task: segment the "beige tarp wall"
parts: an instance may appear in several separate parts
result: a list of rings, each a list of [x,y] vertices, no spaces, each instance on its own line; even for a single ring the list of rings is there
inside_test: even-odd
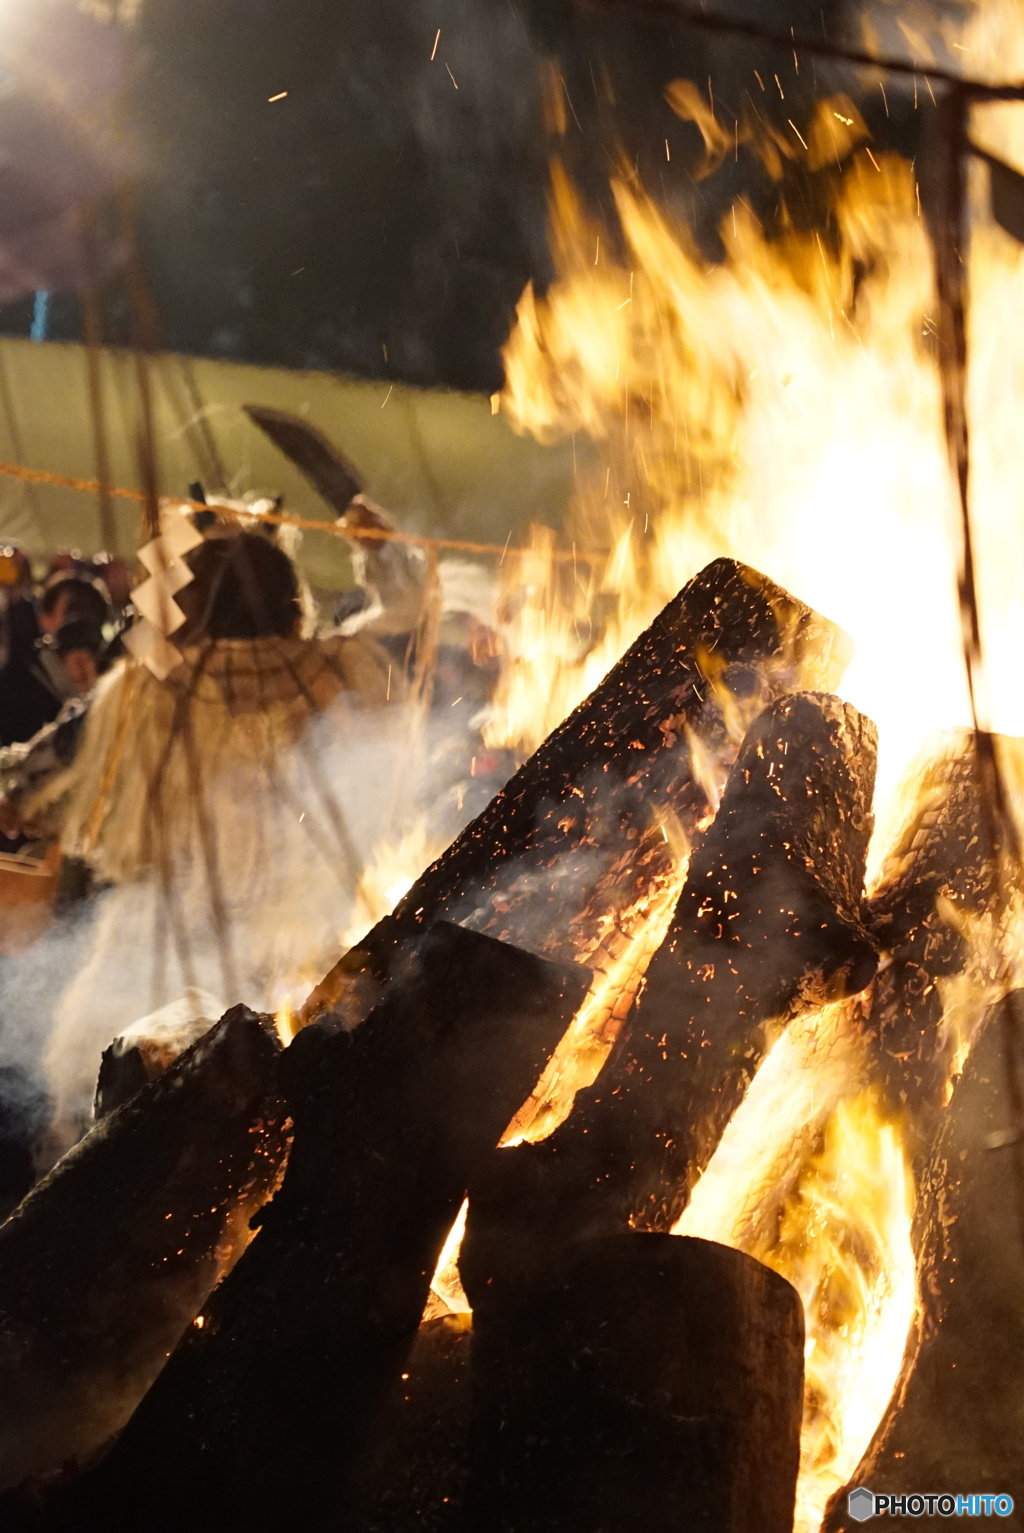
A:
[[[248,420],[240,407],[247,402],[278,407],[306,417],[332,440],[365,477],[367,492],[412,531],[496,543],[518,538],[532,519],[560,523],[572,489],[573,445],[548,449],[515,434],[484,398],[357,381],[331,375],[187,358],[167,353],[150,361],[160,490],[181,495],[195,478],[213,488],[221,470],[232,492],[284,493],[286,510],[330,521],[332,514],[305,481]],[[96,457],[84,350],[79,345],[0,339],[0,460],[82,478],[96,477]],[[40,554],[71,546],[90,553],[104,545],[96,496],[52,487],[23,485],[0,475],[0,534]],[[112,480],[123,487],[139,487],[137,442],[139,398],[135,359],[127,352],[103,351],[100,361]],[[326,585],[346,583],[348,560],[340,540],[315,532],[304,539],[302,562],[314,581]],[[138,544],[139,509],[128,501],[114,501],[116,553],[131,554]]]

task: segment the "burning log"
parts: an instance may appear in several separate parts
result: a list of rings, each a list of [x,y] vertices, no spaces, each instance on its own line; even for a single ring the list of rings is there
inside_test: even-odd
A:
[[[1006,1158],[1014,1153],[1007,1129],[1024,1086],[1020,1057],[1006,1065],[1003,1003],[990,1011],[942,1121],[934,1149],[941,1188],[942,1252],[928,1278],[932,1292],[924,1333],[872,1443],[850,1482],[880,1494],[905,1495],[912,1492],[1018,1494],[1023,1425],[1018,1359],[1024,1344],[1024,1269],[1019,1230],[1019,1185]],[[846,1489],[835,1496],[822,1526],[826,1533],[852,1533],[858,1525],[848,1514]],[[1024,1027],[1024,993],[1017,991],[1009,998],[1016,1028]]]
[[[7,1487],[91,1454],[123,1426],[230,1260],[245,1243],[248,1213],[269,1190],[283,1152],[283,1140],[268,1121],[271,1081],[280,1046],[272,1029],[244,1007],[236,1007],[158,1079],[95,1127],[41,1182],[0,1229],[0,1484]]]
[[[670,1230],[774,1035],[800,1011],[862,988],[873,978],[877,954],[860,920],[861,887],[870,828],[875,751],[874,727],[849,706],[827,695],[799,694],[771,705],[749,730],[713,824],[695,851],[670,933],[648,971],[647,988],[596,1085],[579,1094],[570,1119],[545,1142],[500,1151],[473,1189],[461,1272],[474,1310],[508,1274],[513,1261],[545,1263],[568,1242],[637,1225]]]
[[[632,906],[673,861],[661,829],[668,818],[692,839],[738,749],[744,727],[770,699],[799,688],[834,686],[849,660],[849,642],[839,630],[759,573],[732,560],[717,559],[689,582],[597,687],[414,885],[395,913],[401,926],[427,925],[443,916],[556,959],[588,962],[610,917]],[[338,1004],[351,976],[342,963],[311,995],[304,1014],[310,1018]]]
[[[871,1225],[832,1234],[840,1246],[847,1240],[878,1307],[863,1322],[859,1367],[876,1358],[859,1385],[847,1374],[849,1388],[874,1390],[880,1418],[888,1395],[917,1390],[915,1362],[924,1333],[922,1361],[934,1354],[930,1337],[940,1322],[950,1242],[950,1170],[960,1170],[945,1141],[946,1104],[952,1084],[990,1001],[1006,982],[1006,932],[1018,910],[999,894],[1000,855],[984,813],[970,739],[958,739],[910,779],[911,810],[888,855],[865,918],[887,956],[870,989],[849,1002],[807,1015],[781,1042],[747,1095],[681,1224],[683,1231],[727,1242],[769,1262],[786,1275],[798,1272],[818,1345],[810,1369],[815,1384],[836,1376],[834,1351],[844,1310],[842,1262],[837,1286],[826,1267],[816,1280],[807,1270],[801,1234],[815,1218],[824,1176],[826,1201],[837,1196],[833,1183],[838,1154],[850,1163],[841,1180],[851,1207],[870,1195]],[[835,1472],[816,1476],[822,1498],[849,1477],[867,1437],[836,1439]],[[1006,783],[1013,795],[1014,742],[997,741]],[[858,1185],[856,1145],[875,1145]],[[875,1484],[870,1457],[851,1483]],[[902,1486],[933,1483],[929,1472],[910,1478],[904,1464]],[[815,1434],[815,1406],[807,1430]],[[885,1168],[885,1191],[876,1179]]]
[[[190,1331],[97,1475],[75,1497],[61,1525],[133,1529],[143,1499],[152,1529],[194,1526],[197,1506],[210,1526],[313,1527],[333,1515],[361,1458],[377,1412],[401,1370],[416,1331],[442,1245],[471,1178],[528,1091],[587,989],[589,976],[444,923],[423,932],[385,1000],[354,1033],[326,1021],[305,1029],[282,1058],[284,1084],[294,1121],[294,1141],[283,1186],[265,1212],[260,1233],[205,1309],[202,1329]]]
[[[559,1279],[503,1287],[500,1304],[488,1306],[475,1323],[472,1358],[474,1415],[466,1526],[473,1533],[610,1533],[667,1533],[703,1529],[720,1533],[791,1533],[798,1466],[803,1374],[803,1313],[798,1295],[786,1281],[749,1257],[710,1242],[663,1235],[626,1234],[581,1246]]]
[[[861,990],[874,976],[878,954],[860,919],[864,869],[871,829],[876,743],[875,727],[852,707],[829,696],[802,694],[776,702],[756,721],[745,740],[713,827],[693,859],[671,933],[652,964],[627,1049],[609,1089],[629,1093],[647,1124],[643,1135],[664,1145],[658,1192],[647,1187],[633,1202],[633,1213],[648,1227],[668,1229],[678,1215],[694,1178],[703,1170],[775,1035],[796,1014]],[[661,1079],[661,1089],[649,1094],[645,1087]]]

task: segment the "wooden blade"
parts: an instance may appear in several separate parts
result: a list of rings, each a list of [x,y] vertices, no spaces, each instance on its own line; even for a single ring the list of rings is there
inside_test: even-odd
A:
[[[341,516],[363,487],[360,476],[351,463],[340,454],[319,430],[300,418],[284,411],[257,405],[244,405],[244,410],[251,420],[298,469],[324,500]]]

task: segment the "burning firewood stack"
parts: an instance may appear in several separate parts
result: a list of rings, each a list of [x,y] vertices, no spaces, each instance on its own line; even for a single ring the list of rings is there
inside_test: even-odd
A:
[[[769,1259],[786,1194],[821,1150],[827,1112],[868,1092],[901,1123],[921,1195],[915,1228],[917,1260],[932,1259],[948,1229],[949,1091],[1005,975],[981,975],[1011,913],[999,887],[1003,848],[987,815],[969,739],[933,763],[869,900],[864,894],[877,746],[873,724],[835,694],[850,651],[844,634],[759,573],[722,558],[701,571],[376,929],[317,986],[290,1047],[279,1048],[270,1022],[237,1007],[167,1071],[102,1120],[0,1230],[0,1347],[5,1526],[52,1531],[232,1528],[464,1529],[466,1533],[791,1532],[801,1467],[806,1305]],[[820,1080],[818,1109],[783,1131],[772,1188],[734,1181],[714,1229],[700,1203],[741,1120],[763,1098],[785,1047],[792,1063],[780,1100]],[[459,1270],[473,1323],[428,1297],[450,1232],[465,1196],[470,1200]],[[934,1325],[917,1326],[904,1379],[933,1346]],[[883,1465],[899,1402],[874,1438],[869,1465]],[[846,1526],[838,1497],[828,1527]]]

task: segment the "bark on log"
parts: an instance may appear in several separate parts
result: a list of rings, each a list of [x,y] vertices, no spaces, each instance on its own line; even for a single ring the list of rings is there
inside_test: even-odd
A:
[[[285,1145],[273,1122],[272,1078],[280,1046],[272,1029],[244,1007],[236,1007],[165,1074],[94,1128],[41,1182],[0,1229],[0,1484],[6,1487],[91,1454],[123,1426],[233,1256],[244,1246],[248,1216],[268,1192]]]
[[[383,1399],[399,1376],[420,1319],[437,1259],[470,1179],[533,1084],[586,990],[590,975],[574,967],[559,966],[443,922],[423,934],[387,998],[354,1033],[321,1022],[303,1031],[282,1058],[282,1075],[294,1122],[294,1139],[283,1187],[263,1214],[261,1232],[205,1309],[203,1329],[190,1332],[92,1482],[63,1514],[68,1529],[101,1517],[105,1529],[137,1530],[137,1506],[145,1504],[149,1529],[331,1527]]]
[[[791,1533],[799,1455],[803,1367],[803,1313],[798,1294],[786,1281],[751,1258],[710,1242],[662,1235],[626,1234],[580,1247],[573,1263],[557,1281],[504,1289],[475,1314],[472,1359],[474,1406],[466,1533],[715,1533]]]
[[[707,812],[709,778],[724,774],[735,757],[744,727],[770,699],[800,688],[834,688],[849,659],[851,643],[842,632],[758,572],[731,560],[718,559],[690,581],[591,694],[549,738],[442,856],[418,879],[395,913],[403,927],[449,918],[559,961],[588,962],[609,916],[631,908],[671,863],[659,817],[671,815],[689,838]],[[337,1004],[348,979],[343,963],[313,992],[304,1014],[310,1018]]]
[[[871,820],[876,735],[870,722],[834,697],[800,693],[770,706],[748,732],[715,821],[694,853],[673,926],[648,972],[647,987],[596,1085],[578,1094],[571,1117],[548,1140],[499,1151],[473,1187],[461,1271],[473,1308],[491,1281],[501,1281],[513,1262],[544,1264],[558,1247],[630,1225],[668,1231],[684,1207],[693,1181],[706,1164],[775,1032],[800,1011],[868,984],[877,956],[860,920],[861,889]]]

